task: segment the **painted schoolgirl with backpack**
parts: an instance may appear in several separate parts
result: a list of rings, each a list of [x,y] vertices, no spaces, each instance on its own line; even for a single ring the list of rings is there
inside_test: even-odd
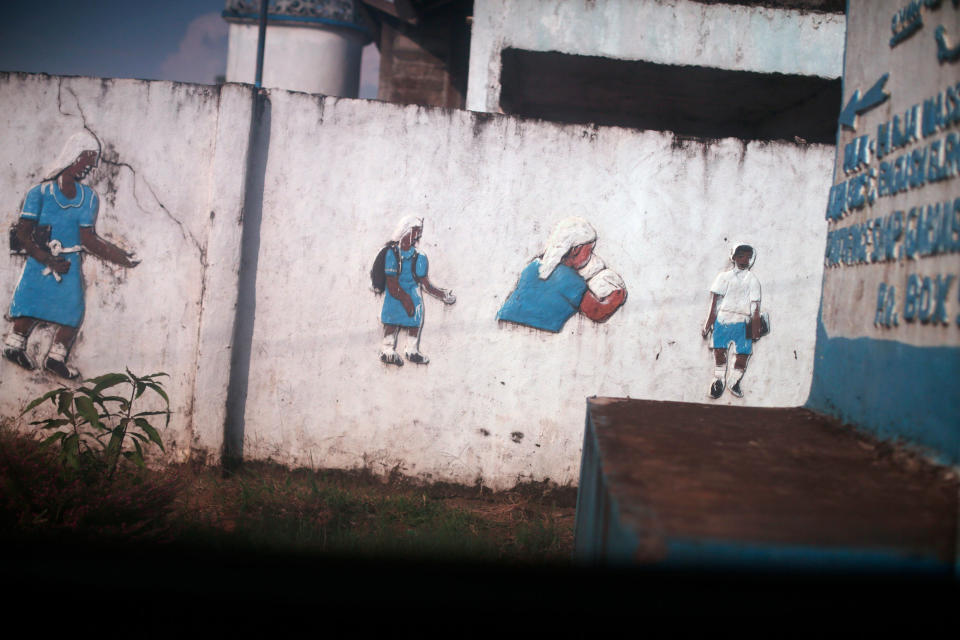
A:
[[[402,328],[406,331],[408,338],[404,355],[408,361],[418,364],[427,364],[430,359],[419,351],[424,315],[421,289],[446,304],[455,304],[456,298],[452,291],[436,287],[428,280],[428,258],[415,249],[422,234],[423,220],[417,216],[409,215],[402,218],[390,241],[378,253],[371,271],[371,283],[375,293],[384,293],[384,301],[381,313],[381,321],[384,326],[383,339],[379,353],[380,360],[386,364],[403,366],[403,360],[396,350],[398,338]]]

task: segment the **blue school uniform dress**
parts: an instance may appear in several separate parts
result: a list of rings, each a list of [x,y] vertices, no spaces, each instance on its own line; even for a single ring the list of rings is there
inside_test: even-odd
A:
[[[391,250],[386,252],[385,261],[385,275],[390,276],[397,276],[399,286],[411,297],[416,311],[413,316],[408,315],[401,302],[386,290],[381,316],[381,323],[409,327],[421,327],[423,322],[423,306],[420,288],[417,278],[423,278],[427,276],[428,268],[428,261],[425,255],[418,252],[412,247],[404,251],[398,249],[400,260],[398,264],[396,252]],[[413,264],[413,253],[417,253],[416,265]]]
[[[84,313],[84,298],[81,253],[64,253],[59,256],[70,262],[70,269],[57,280],[52,273],[44,275],[45,266],[32,257],[27,257],[23,272],[12,299],[9,315],[14,318],[29,317],[65,326],[77,327],[81,324]],[[65,197],[54,180],[33,187],[26,196],[20,217],[33,221],[39,226],[51,226],[50,239],[59,241],[64,248],[81,246],[80,228],[95,226],[99,203],[97,194],[88,186],[77,183],[77,194],[71,200]]]
[[[553,332],[559,332],[570,317],[578,311],[587,286],[586,282],[575,269],[560,263],[545,280],[539,278],[540,259],[534,259],[522,272],[516,287],[504,303],[497,315],[497,319]]]

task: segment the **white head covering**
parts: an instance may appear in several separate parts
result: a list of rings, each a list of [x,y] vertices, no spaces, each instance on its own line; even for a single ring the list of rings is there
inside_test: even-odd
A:
[[[423,228],[423,219],[415,215],[409,214],[402,217],[397,226],[392,237],[393,241],[398,242],[415,227]]]
[[[562,220],[557,224],[549,237],[539,266],[538,273],[540,279],[544,280],[549,277],[570,249],[596,240],[596,233],[594,229],[585,219],[578,217],[570,217]]]
[[[731,245],[730,252],[730,258],[733,262],[733,257],[736,251],[740,247],[747,247],[751,249],[752,253],[751,259],[747,269],[752,268],[756,260],[757,256],[757,252],[756,248],[752,245],[748,243],[742,242],[736,242]]]
[[[90,150],[96,152],[97,156],[94,167],[99,161],[101,146],[98,140],[93,134],[86,130],[82,130],[70,136],[57,158],[54,164],[50,165],[45,175],[45,180],[51,180],[66,168],[74,163],[82,152]]]

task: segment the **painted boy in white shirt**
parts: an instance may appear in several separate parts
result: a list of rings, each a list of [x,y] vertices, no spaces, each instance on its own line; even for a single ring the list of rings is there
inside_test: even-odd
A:
[[[736,356],[732,375],[728,381],[730,392],[737,397],[743,397],[740,383],[745,371],[748,359],[752,351],[752,342],[760,338],[760,311],[761,287],[758,279],[749,271],[756,259],[756,252],[752,246],[742,243],[737,243],[732,246],[731,257],[735,267],[717,275],[711,287],[712,301],[709,315],[701,334],[705,339],[712,330],[713,334],[712,348],[715,358],[714,380],[710,389],[710,396],[715,399],[723,394],[729,344],[733,343]]]

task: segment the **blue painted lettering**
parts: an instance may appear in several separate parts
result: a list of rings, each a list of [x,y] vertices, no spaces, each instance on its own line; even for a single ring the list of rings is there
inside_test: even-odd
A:
[[[912,0],[907,5],[896,12],[893,16],[891,22],[892,37],[890,38],[889,45],[891,48],[908,38],[919,30],[923,25],[921,10],[921,3],[917,0]]]
[[[866,201],[864,190],[867,180],[867,174],[861,174],[852,178],[848,181],[847,196],[847,209],[860,209],[865,205]]]
[[[884,313],[886,309],[886,293],[887,287],[886,283],[881,282],[878,286],[877,301],[874,322],[874,326],[884,326]]]
[[[960,121],[960,83],[954,87],[948,87],[945,94],[945,127]]]
[[[889,122],[885,122],[879,125],[878,125],[876,137],[876,155],[878,159],[881,159],[892,151],[891,140],[891,128]]]
[[[953,178],[957,173],[959,167],[960,169],[960,136],[955,132],[948,134],[944,142],[944,146],[943,163],[941,169],[943,176]]]
[[[847,182],[842,182],[831,187],[826,215],[826,220],[837,220],[841,218],[846,211],[847,192]]]
[[[949,291],[956,277],[952,274],[944,276],[937,274],[935,284],[935,307],[932,316],[932,320],[938,324],[948,324],[948,314],[946,306],[946,302]]]
[[[893,180],[894,176],[893,171],[893,167],[890,162],[885,161],[880,163],[879,173],[877,183],[877,194],[880,198],[892,194]]]
[[[941,166],[942,140],[935,140],[929,145],[927,154],[929,159],[929,163],[927,169],[927,180],[931,182],[939,181],[945,177],[941,172],[940,164]]]
[[[922,324],[926,324],[930,321],[932,313],[933,283],[930,277],[924,277],[920,288],[919,297],[917,304],[917,314]]]
[[[905,143],[903,134],[901,130],[901,117],[897,115],[892,119],[891,130],[891,146],[895,149],[902,147]]]
[[[951,219],[951,252],[960,252],[960,198],[956,198],[953,203]]]
[[[898,157],[894,163],[894,173],[891,194],[894,194],[908,190],[908,164],[910,160],[910,154],[905,154]]]
[[[918,226],[917,222],[919,215],[917,207],[912,207],[907,214],[907,220],[904,240],[903,251],[906,257],[911,259],[915,257],[918,249]],[[920,209],[922,213],[922,206]]]
[[[936,96],[925,100],[923,104],[922,133],[925,138],[935,134],[938,130],[944,126],[943,101],[943,94],[937,94]]]
[[[868,252],[867,254],[869,234],[868,233],[868,225],[866,223],[862,224],[854,225],[854,253],[856,262],[861,263],[868,263]]]
[[[924,147],[912,151],[911,155],[909,176],[909,184],[911,188],[916,188],[925,185],[925,172],[927,157],[927,149]]]
[[[857,139],[854,140],[844,146],[844,154],[843,169],[845,173],[850,173],[856,170],[857,166],[857,154],[856,150],[857,144]]]
[[[883,219],[878,217],[867,222],[870,234],[870,243],[873,249],[870,255],[870,262],[875,262],[882,261],[883,257],[882,253],[883,249]]]
[[[895,311],[896,305],[896,291],[894,286],[889,286],[885,283],[880,283],[878,287],[877,306],[874,321],[874,325],[880,327],[889,328],[898,325],[898,316]]]
[[[892,260],[896,259],[895,248],[902,235],[903,225],[903,211],[898,210],[889,216],[884,224],[884,231],[883,235],[884,239],[884,260]]]
[[[907,288],[904,304],[903,314],[906,321],[911,322],[915,320],[917,316],[917,298],[919,297],[920,281],[916,274],[912,274],[908,277]]]

